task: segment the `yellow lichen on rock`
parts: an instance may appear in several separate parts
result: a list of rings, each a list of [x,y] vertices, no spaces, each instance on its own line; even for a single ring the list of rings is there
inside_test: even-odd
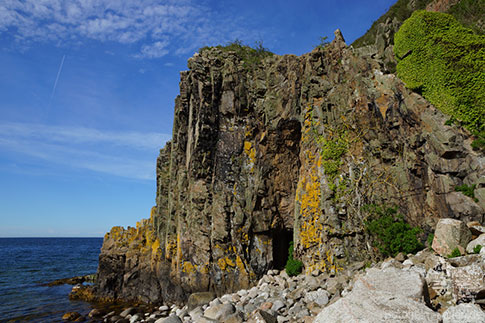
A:
[[[244,141],[244,151],[247,156],[248,156],[250,169],[251,173],[254,169],[254,167],[256,160],[256,150],[252,143],[249,141]]]

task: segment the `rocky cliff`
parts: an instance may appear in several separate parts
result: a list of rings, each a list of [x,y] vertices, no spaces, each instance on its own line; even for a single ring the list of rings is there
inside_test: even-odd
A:
[[[483,222],[485,206],[485,155],[470,148],[472,139],[469,133],[457,127],[445,125],[448,118],[420,96],[405,88],[404,84],[375,60],[347,46],[338,30],[331,44],[301,56],[275,55],[250,63],[237,52],[218,48],[205,48],[188,60],[189,70],[181,73],[180,94],[176,100],[172,141],[161,151],[157,163],[157,198],[150,219],[141,221],[136,228],[114,228],[106,234],[100,257],[96,290],[98,298],[140,300],[144,302],[184,301],[191,292],[211,290],[219,294],[251,286],[271,268],[282,269],[287,259],[289,242],[294,241],[296,257],[302,260],[305,272],[327,272],[335,274],[354,261],[372,259],[378,256],[364,227],[368,215],[362,207],[368,204],[397,206],[408,222],[423,229],[423,237],[432,230],[439,219],[444,217]],[[454,190],[461,184],[475,185],[475,199]]]

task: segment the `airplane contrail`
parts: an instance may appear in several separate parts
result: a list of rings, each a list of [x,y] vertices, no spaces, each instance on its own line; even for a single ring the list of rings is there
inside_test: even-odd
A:
[[[65,58],[66,55],[63,55],[60,66],[59,67],[55,81],[52,91],[49,103],[49,107],[50,105],[52,100],[55,93],[58,81],[62,70]]]

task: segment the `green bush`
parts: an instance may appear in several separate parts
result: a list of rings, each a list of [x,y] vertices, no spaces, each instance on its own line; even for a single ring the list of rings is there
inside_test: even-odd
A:
[[[395,43],[394,50],[398,63],[397,68],[397,75],[405,82],[406,86],[420,93],[441,111],[460,121],[468,130],[482,132],[485,128],[485,36],[476,34],[470,29],[463,27],[452,15],[436,12],[416,11],[403,24],[393,39]]]
[[[260,64],[263,59],[274,54],[264,47],[262,41],[256,42],[255,47],[253,48],[245,44],[240,40],[236,39],[235,41],[227,43],[225,46],[219,45],[211,47],[209,46],[203,47],[199,49],[199,53],[201,53],[212,48],[216,48],[224,52],[228,52],[231,51],[236,53],[240,57],[243,62],[243,67],[249,69],[253,69]]]
[[[485,132],[483,135],[479,135],[478,138],[474,139],[471,145],[472,149],[475,150],[485,150]]]
[[[320,49],[322,50],[329,44],[331,43],[328,41],[328,36],[323,36],[321,37],[320,38],[320,43],[317,45],[313,47],[316,49]]]
[[[476,184],[469,186],[465,184],[454,187],[456,192],[461,192],[465,195],[477,201],[476,197],[475,199],[474,191],[476,187]]]
[[[405,254],[414,253],[423,248],[422,244],[419,240],[417,236],[421,231],[421,229],[416,227],[412,227],[404,221],[403,215],[397,213],[397,209],[390,207],[383,207],[375,205],[366,205],[363,210],[370,212],[372,220],[365,222],[365,228],[374,238],[374,244],[384,256],[396,256],[399,252],[403,252]]]
[[[290,242],[288,259],[285,268],[286,272],[291,278],[291,276],[295,276],[301,273],[302,271],[303,264],[302,262],[298,260],[293,258],[294,246],[293,240],[292,242]]]
[[[462,256],[461,255],[461,253],[458,248],[456,248],[451,252],[452,253],[446,256],[449,258],[453,258]]]
[[[473,253],[478,254],[479,254],[482,248],[482,246],[480,245],[476,245],[473,249]]]

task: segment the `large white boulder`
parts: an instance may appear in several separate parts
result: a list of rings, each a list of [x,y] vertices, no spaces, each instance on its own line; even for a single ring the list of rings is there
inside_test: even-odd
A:
[[[424,290],[424,279],[416,272],[392,267],[388,267],[384,269],[369,269],[366,274],[357,278],[352,291],[348,294],[322,310],[315,319],[314,323],[339,322],[434,322],[440,322],[441,318],[440,314],[433,311],[422,302]]]
[[[478,305],[469,303],[464,303],[448,308],[442,315],[443,323],[485,323],[485,314]]]

